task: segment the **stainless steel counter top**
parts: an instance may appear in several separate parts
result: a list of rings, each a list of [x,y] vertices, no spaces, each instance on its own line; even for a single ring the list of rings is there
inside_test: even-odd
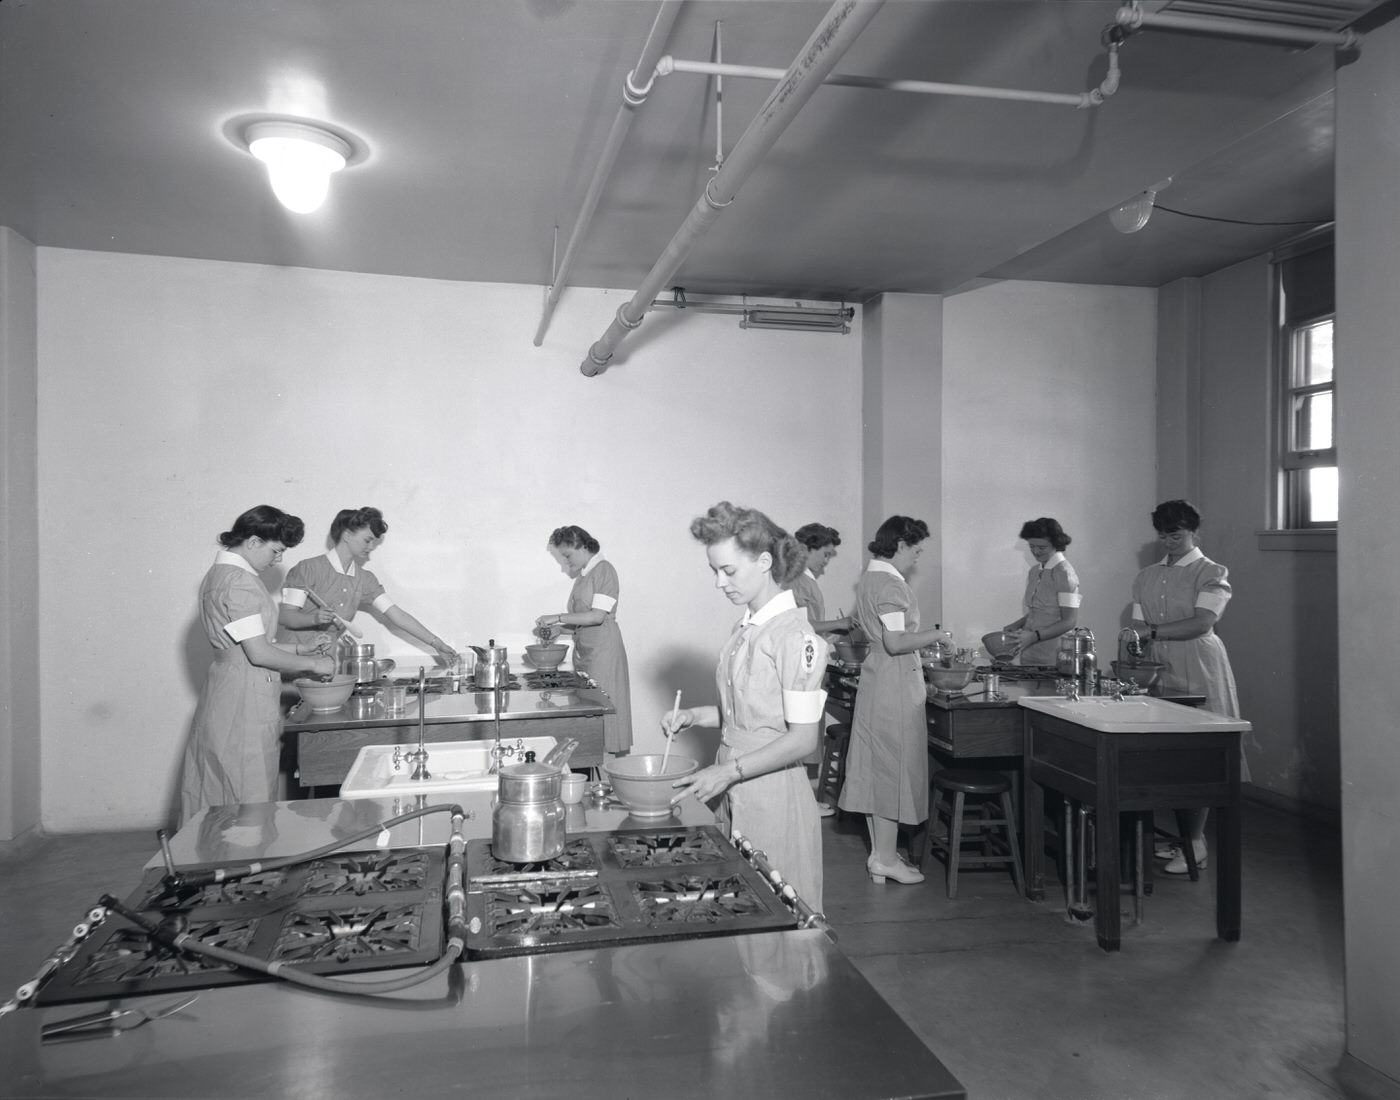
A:
[[[501,692],[501,717],[502,722],[530,718],[573,717],[595,716],[614,713],[615,707],[604,691],[595,688],[539,689],[521,689]],[[404,714],[388,716],[378,704],[368,717],[352,717],[345,705],[331,712],[315,712],[303,701],[289,709],[283,729],[289,732],[341,729],[357,729],[417,725],[419,718],[419,698],[411,696]],[[472,722],[490,722],[494,721],[492,692],[466,692],[458,694],[429,693],[423,717],[424,725]]]

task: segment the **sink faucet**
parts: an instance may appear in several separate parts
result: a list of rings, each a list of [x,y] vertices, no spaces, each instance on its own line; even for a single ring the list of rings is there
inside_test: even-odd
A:
[[[1120,664],[1126,664],[1125,655],[1135,661],[1141,660],[1144,654],[1141,638],[1135,629],[1129,627],[1125,627],[1120,630],[1118,637],[1119,651],[1118,657]]]
[[[424,715],[426,699],[425,667],[419,666],[419,683],[418,746],[415,751],[405,754],[404,759],[413,764],[413,770],[410,776],[410,781],[424,781],[432,778],[427,769],[428,754],[425,747]]]

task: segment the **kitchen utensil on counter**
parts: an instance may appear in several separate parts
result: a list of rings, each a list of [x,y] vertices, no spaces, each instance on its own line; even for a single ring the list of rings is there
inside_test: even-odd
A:
[[[565,805],[573,805],[581,802],[586,782],[586,777],[580,773],[569,772],[562,775],[561,788],[561,799]]]
[[[540,671],[554,671],[558,669],[568,651],[568,646],[564,644],[531,644],[524,647],[527,656],[533,666]]]
[[[1110,662],[1114,680],[1135,684],[1152,695],[1161,695],[1161,678],[1167,667],[1166,663],[1149,661],[1114,661]]]
[[[682,689],[677,689],[670,721],[668,725],[668,734],[661,764],[661,771],[664,775],[674,739],[674,731],[680,703],[682,696]]]
[[[340,673],[332,677],[329,681],[307,678],[297,678],[295,684],[302,696],[310,705],[313,712],[329,712],[338,710],[350,697],[356,686],[355,676],[345,673]]]
[[[672,814],[671,800],[677,792],[670,785],[677,779],[690,774],[698,769],[699,762],[691,758],[678,756],[662,769],[662,755],[629,755],[604,762],[603,770],[611,784],[613,792],[627,807],[632,815],[639,817],[662,817]]]
[[[946,667],[937,662],[924,664],[924,674],[927,681],[941,694],[947,695],[965,688],[970,681],[975,671],[975,666],[954,664]]]
[[[337,667],[339,672],[354,676],[358,683],[370,683],[381,678],[379,663],[375,658],[375,646],[371,643],[348,643],[344,642],[337,647]]]
[[[334,617],[334,621],[343,633],[348,633],[353,637],[359,639],[363,637],[363,632],[337,613],[321,598],[313,591],[306,589],[308,596],[317,607],[330,611]]]
[[[477,688],[483,690],[492,690],[506,685],[510,676],[510,671],[506,646],[496,646],[494,639],[490,639],[487,647],[468,646],[478,656],[474,672],[474,678]]]
[[[497,859],[513,863],[530,863],[552,859],[562,853],[566,841],[565,812],[561,794],[563,776],[557,767],[535,762],[533,752],[526,752],[526,762],[499,768],[498,797],[492,813],[492,853]]]
[[[1060,675],[1077,679],[1082,679],[1085,673],[1085,666],[1091,663],[1085,658],[1091,656],[1096,667],[1097,661],[1095,653],[1095,638],[1091,629],[1084,627],[1074,627],[1060,636],[1060,643],[1056,659],[1056,668]]]
[[[1000,631],[995,631],[982,636],[981,643],[995,661],[1004,661],[1011,660],[1015,655],[1018,638],[1014,632]]]
[[[543,763],[557,768],[562,772],[567,770],[568,762],[574,751],[578,748],[580,743],[577,738],[566,738],[555,746],[546,756]]]
[[[386,714],[390,716],[400,716],[406,713],[409,690],[409,682],[400,680],[388,680],[380,690],[380,701]]]
[[[847,664],[861,664],[868,655],[870,647],[868,641],[854,642],[848,639],[837,639],[832,643],[838,659]]]

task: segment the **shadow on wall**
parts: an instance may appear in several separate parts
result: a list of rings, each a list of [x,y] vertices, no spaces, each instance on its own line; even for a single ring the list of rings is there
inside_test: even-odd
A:
[[[677,690],[682,692],[681,707],[718,706],[719,700],[715,679],[718,646],[712,655],[697,648],[676,648],[662,653],[658,662],[660,685],[672,701]],[[676,739],[671,752],[693,757],[705,767],[713,762],[720,741],[718,729],[691,729],[685,731]],[[653,723],[652,730],[659,730],[662,714],[649,719],[643,716],[642,721]],[[634,713],[634,728],[639,716]]]

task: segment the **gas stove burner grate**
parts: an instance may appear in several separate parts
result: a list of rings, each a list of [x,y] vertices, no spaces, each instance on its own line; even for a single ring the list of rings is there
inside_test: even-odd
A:
[[[484,839],[469,840],[467,863],[471,882],[495,882],[522,881],[552,877],[565,878],[596,876],[600,865],[599,856],[588,839],[576,837],[568,841],[562,854],[548,860],[522,863],[514,863],[497,859],[491,849],[490,842]]]
[[[714,924],[764,912],[763,904],[750,883],[741,877],[726,877],[716,881],[702,876],[690,876],[677,880],[635,883],[632,889],[644,919],[652,926],[672,924]]]
[[[1039,665],[1021,665],[997,662],[990,665],[978,666],[974,671],[979,678],[984,678],[988,675],[996,675],[1004,682],[1020,682],[1040,680],[1054,680],[1060,676],[1055,666]]]
[[[442,916],[445,851],[439,849],[347,853],[208,886],[190,887],[169,883],[161,869],[149,869],[140,888],[126,901],[128,907],[167,929],[185,931],[197,941],[243,953],[265,963],[284,962],[314,973],[338,973],[427,964],[441,957],[444,937]],[[270,980],[270,976],[167,947],[115,915],[94,932],[40,990],[36,998],[40,1005],[189,990]],[[227,862],[185,872],[236,866]]]
[[[696,834],[670,831],[658,834],[652,833],[618,834],[607,841],[611,852],[623,868],[661,866],[713,862],[725,858],[715,837],[702,833]]]
[[[553,881],[511,888],[505,887],[493,889],[488,893],[486,904],[488,935],[525,938],[530,940],[572,932],[602,929],[620,929],[622,925],[612,898],[597,882],[585,883]]]
[[[572,689],[591,687],[593,683],[589,677],[576,671],[562,670],[537,670],[524,673],[524,687],[534,690],[549,690]]]

